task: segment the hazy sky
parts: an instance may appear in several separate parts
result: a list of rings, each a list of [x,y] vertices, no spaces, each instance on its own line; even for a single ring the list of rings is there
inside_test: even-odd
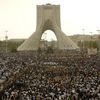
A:
[[[97,29],[100,29],[100,0],[0,0],[0,39],[3,39],[6,33],[5,31],[8,30],[8,34],[9,38],[27,38],[35,31],[36,27],[36,5],[39,4],[44,4],[48,3],[55,4],[60,4],[61,6],[61,26],[64,33],[68,35],[77,34],[82,34],[82,30],[84,27],[85,31],[85,34],[91,34],[88,32],[93,32],[93,34],[97,34]]]

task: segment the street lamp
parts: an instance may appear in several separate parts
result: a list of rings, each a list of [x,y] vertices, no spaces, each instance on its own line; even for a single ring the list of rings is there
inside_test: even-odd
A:
[[[92,39],[92,32],[90,32],[91,36],[91,41]]]
[[[90,46],[92,49],[93,44],[92,43],[92,37],[93,39],[92,34],[92,32],[90,32],[91,36]]]
[[[85,33],[85,29],[83,27],[82,32],[84,36]]]
[[[83,27],[82,32],[83,36],[83,40],[81,41],[82,43],[82,49],[84,49],[85,45],[84,46],[85,38],[84,40],[85,34],[85,29]]]
[[[8,32],[6,29],[5,33],[6,31],[5,40],[5,46],[6,54],[8,51],[7,43],[8,41],[7,31]]]
[[[47,49],[47,33],[44,33],[44,39],[45,49]]]
[[[100,30],[97,30],[98,34],[98,38],[99,40]]]

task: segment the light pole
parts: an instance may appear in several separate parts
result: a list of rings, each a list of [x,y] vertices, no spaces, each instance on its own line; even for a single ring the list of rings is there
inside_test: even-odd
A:
[[[99,41],[100,30],[97,30],[98,34],[98,39]]]
[[[92,32],[90,32],[91,36],[91,41],[93,37],[92,36]]]
[[[83,27],[82,32],[84,36],[85,34],[85,29]]]
[[[47,48],[47,33],[44,33],[45,36],[44,36],[45,48],[46,50]]]
[[[84,46],[85,39],[84,41],[85,33],[85,29],[83,27],[82,32],[83,36],[82,45],[82,49],[84,49],[85,45]]]
[[[93,36],[92,38],[92,32],[90,32],[91,36],[90,46],[92,49],[93,44],[92,46],[92,40]]]
[[[5,48],[6,54],[8,51],[7,43],[8,41],[7,31],[8,32],[6,29],[5,33],[6,31],[5,40]]]

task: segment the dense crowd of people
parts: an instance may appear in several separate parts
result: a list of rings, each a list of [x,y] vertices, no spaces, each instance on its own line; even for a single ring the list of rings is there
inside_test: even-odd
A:
[[[0,100],[100,100],[100,56],[98,55],[94,55],[88,56],[87,54],[83,54],[79,52],[56,53],[50,54],[40,54],[32,52],[16,52],[18,53],[14,53],[0,54],[0,87]],[[11,78],[13,79],[11,81],[10,77]],[[9,83],[6,82],[10,81],[9,82]],[[3,85],[6,84],[8,85]]]

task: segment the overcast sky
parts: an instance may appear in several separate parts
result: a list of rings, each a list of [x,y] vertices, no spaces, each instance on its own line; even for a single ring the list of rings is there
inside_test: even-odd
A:
[[[61,6],[61,26],[64,33],[68,35],[77,34],[82,34],[82,30],[84,27],[85,31],[85,34],[91,34],[88,32],[93,32],[93,34],[97,34],[98,32],[95,30],[100,29],[100,0],[0,0],[0,39],[3,39],[6,33],[5,31],[7,30],[8,31],[7,33],[10,39],[11,38],[27,38],[35,31],[36,27],[36,5],[39,4],[44,4],[48,3],[55,4],[60,4]]]

